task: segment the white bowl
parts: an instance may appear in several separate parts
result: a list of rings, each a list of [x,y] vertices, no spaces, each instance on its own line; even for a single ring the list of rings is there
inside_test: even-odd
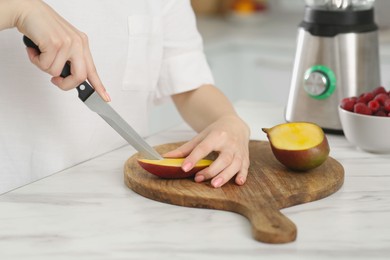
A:
[[[347,140],[351,143],[363,150],[368,152],[375,153],[390,153],[390,117],[384,117],[364,115],[350,112],[339,107],[339,115],[344,134]]]

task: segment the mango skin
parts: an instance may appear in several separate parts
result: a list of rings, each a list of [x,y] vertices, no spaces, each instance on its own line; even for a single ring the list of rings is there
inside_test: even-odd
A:
[[[213,162],[210,160],[202,160],[195,165],[190,171],[186,172],[182,170],[181,165],[185,158],[177,158],[179,159],[174,159],[152,160],[147,160],[139,159],[137,160],[140,166],[144,169],[150,173],[155,175],[161,178],[168,179],[178,179],[193,177],[196,173],[209,166]],[[167,161],[169,164],[169,160],[171,160],[172,164],[167,166]],[[163,164],[160,163],[165,163]]]
[[[271,148],[274,155],[278,161],[288,168],[295,171],[307,171],[315,168],[319,166],[325,162],[328,157],[330,150],[328,142],[325,135],[322,142],[316,146],[308,149],[302,150],[289,150],[279,149],[275,147],[271,144]]]

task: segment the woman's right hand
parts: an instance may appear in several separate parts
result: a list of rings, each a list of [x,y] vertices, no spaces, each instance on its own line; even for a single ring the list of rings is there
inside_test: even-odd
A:
[[[40,49],[40,53],[31,48],[27,48],[27,52],[31,62],[39,68],[52,76],[52,83],[64,90],[69,90],[74,88],[87,79],[98,93],[105,101],[109,102],[110,98],[97,73],[90,50],[87,36],[69,23],[44,2],[40,0],[0,0],[2,7],[5,1],[8,6],[6,11],[10,12],[14,15],[9,15],[10,20],[7,27],[15,27],[23,34],[30,38]],[[66,62],[71,62],[71,75],[63,79],[60,75]]]

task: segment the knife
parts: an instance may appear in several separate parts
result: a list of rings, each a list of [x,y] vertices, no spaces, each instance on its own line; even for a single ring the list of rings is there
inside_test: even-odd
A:
[[[91,86],[87,81],[83,81],[77,88],[78,94],[79,99],[93,111],[100,115],[115,131],[123,137],[126,141],[146,158],[159,160],[163,159],[161,155],[153,148],[130,126],[109,104],[105,102]],[[33,48],[40,52],[38,46],[30,39],[26,36],[23,36],[23,41],[26,46]],[[70,64],[66,63],[64,67],[60,76],[64,78],[70,75]]]

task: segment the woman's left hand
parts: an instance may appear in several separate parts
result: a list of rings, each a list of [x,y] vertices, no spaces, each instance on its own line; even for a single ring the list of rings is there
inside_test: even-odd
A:
[[[250,132],[248,127],[237,115],[228,115],[220,118],[200,132],[195,138],[176,149],[163,155],[165,157],[186,157],[182,165],[182,169],[187,172],[192,169],[197,162],[205,157],[209,154],[214,151],[219,153],[217,159],[208,167],[198,172],[195,176],[195,182],[202,182],[211,179],[212,186],[216,188],[220,187],[229,181],[232,177],[236,176],[235,179],[236,184],[241,185],[245,183],[247,177],[249,165],[249,140]]]

